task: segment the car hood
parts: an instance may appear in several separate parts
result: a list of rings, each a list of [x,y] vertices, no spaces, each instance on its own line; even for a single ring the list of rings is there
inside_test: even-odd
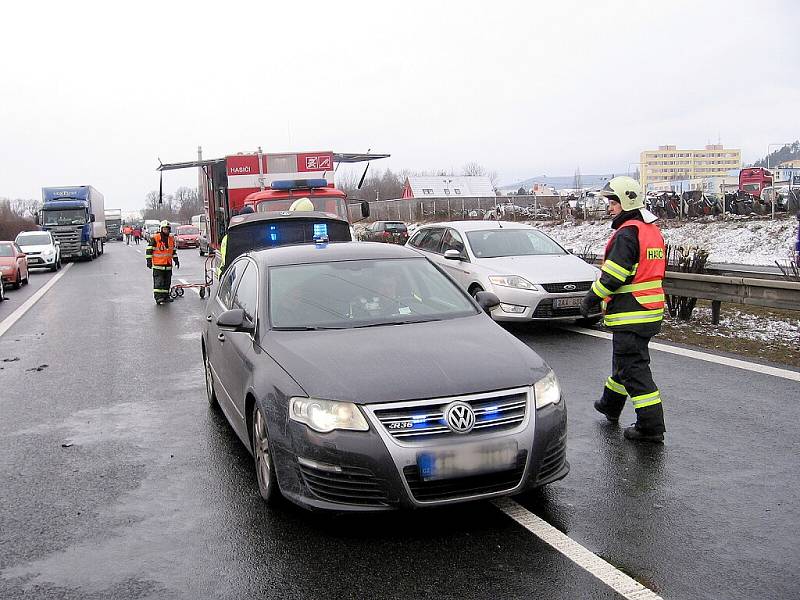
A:
[[[575,281],[593,281],[598,270],[575,255],[568,254],[564,255],[543,255],[488,258],[476,258],[476,264],[495,274],[502,275],[519,275],[534,283],[553,283]]]
[[[530,385],[546,374],[548,367],[535,352],[483,314],[469,317],[433,322],[339,330],[311,331],[269,331],[261,345],[295,380],[309,396],[368,404],[469,394]]]
[[[47,244],[45,245],[20,245],[20,249],[25,253],[40,253],[45,251],[49,249],[55,249],[53,245]]]

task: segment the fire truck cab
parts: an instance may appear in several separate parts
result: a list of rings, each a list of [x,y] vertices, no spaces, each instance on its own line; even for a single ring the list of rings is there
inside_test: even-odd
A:
[[[754,168],[745,168],[740,171],[739,176],[739,191],[749,194],[757,198],[761,198],[761,194],[764,189],[772,185],[773,181],[772,173],[768,170],[760,167]]]
[[[365,162],[390,156],[386,154],[335,153],[330,151],[267,154],[260,151],[253,153],[240,153],[216,159],[203,159],[199,150],[197,160],[183,163],[161,164],[158,168],[160,172],[194,167],[198,169],[198,188],[206,213],[209,248],[218,249],[232,217],[240,213],[245,206],[251,206],[254,212],[273,212],[287,211],[295,200],[306,196],[313,203],[315,211],[328,214],[352,223],[369,215],[369,202],[360,203],[356,215],[352,215],[346,194],[334,186],[335,164]]]

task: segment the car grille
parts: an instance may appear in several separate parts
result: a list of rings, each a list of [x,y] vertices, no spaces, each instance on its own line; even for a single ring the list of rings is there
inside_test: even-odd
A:
[[[584,291],[588,291],[591,287],[593,281],[583,281],[580,282],[550,283],[540,284],[548,293],[566,293]],[[565,289],[565,286],[575,286],[575,288]]]
[[[548,479],[558,472],[563,467],[566,460],[566,437],[562,437],[549,447],[541,463],[538,476],[538,481],[543,481]]]
[[[539,302],[532,316],[534,318],[570,317],[571,316],[579,317],[581,316],[579,307],[571,307],[555,309],[553,307],[552,299],[547,298]]]
[[[428,440],[432,438],[462,437],[466,434],[453,433],[444,421],[444,411],[446,406],[458,398],[432,400],[430,404],[419,405],[394,409],[390,408],[375,411],[375,415],[393,438],[404,441]],[[467,401],[475,413],[476,422],[470,434],[501,431],[515,428],[525,420],[528,401],[526,392],[519,392],[505,395],[500,394],[469,401]]]
[[[337,503],[366,506],[388,506],[388,501],[385,482],[374,475],[369,469],[357,467],[341,467],[341,472],[332,472],[315,468],[307,465],[299,464],[299,468],[306,485],[313,494],[323,500]]]
[[[527,455],[527,451],[522,450],[518,453],[516,465],[513,469],[499,472],[444,480],[425,481],[421,478],[417,464],[406,466],[403,470],[403,474],[412,494],[417,501],[439,501],[481,495],[510,490],[518,486],[524,474]]]

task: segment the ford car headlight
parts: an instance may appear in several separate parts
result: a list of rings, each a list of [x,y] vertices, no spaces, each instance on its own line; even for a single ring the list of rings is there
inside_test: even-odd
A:
[[[354,403],[325,400],[314,398],[305,398],[295,397],[290,399],[289,415],[292,420],[302,423],[316,431],[326,433],[338,429],[342,430],[365,431],[369,429],[368,423],[358,407]]]
[[[489,276],[489,281],[494,285],[513,288],[531,290],[540,290],[539,286],[530,282],[524,278],[516,275],[509,275],[507,276]]]
[[[557,404],[561,399],[561,389],[557,377],[552,369],[546,375],[534,384],[535,407],[539,409],[551,404]]]

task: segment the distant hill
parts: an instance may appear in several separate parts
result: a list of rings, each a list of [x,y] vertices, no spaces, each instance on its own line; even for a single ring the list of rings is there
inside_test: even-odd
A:
[[[574,187],[574,175],[568,176],[540,177],[531,178],[511,184],[500,186],[497,188],[502,191],[515,191],[521,187],[530,188],[535,183],[545,184],[558,190],[563,189],[570,189]],[[581,186],[596,189],[602,188],[608,180],[616,174],[597,175],[585,174],[581,174]]]
[[[757,167],[767,167],[768,164],[773,167],[783,162],[787,161],[800,159],[800,141],[795,141],[793,144],[786,145],[781,148],[776,150],[769,154],[769,161],[767,161],[767,156],[754,162],[752,166]]]

